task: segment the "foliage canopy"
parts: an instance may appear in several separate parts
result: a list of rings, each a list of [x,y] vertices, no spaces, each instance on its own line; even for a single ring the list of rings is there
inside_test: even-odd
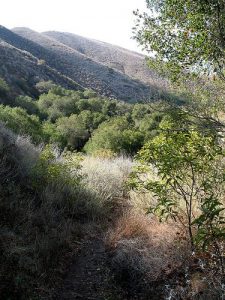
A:
[[[164,69],[170,70],[170,74],[173,79],[177,79],[180,73],[205,74],[210,75],[217,74],[224,79],[225,47],[225,4],[223,0],[145,0],[150,13],[144,13],[136,12],[137,17],[137,25],[134,30],[137,41],[148,51],[154,54],[154,60],[152,60],[152,65],[163,65]]]

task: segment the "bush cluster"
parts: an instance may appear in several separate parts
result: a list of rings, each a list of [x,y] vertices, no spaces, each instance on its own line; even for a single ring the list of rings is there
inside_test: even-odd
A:
[[[62,150],[66,147],[71,150],[81,150],[93,154],[101,150],[117,153],[134,154],[142,147],[145,141],[157,135],[158,126],[164,115],[155,112],[145,104],[130,104],[123,102],[97,96],[97,94],[91,90],[85,90],[84,92],[67,90],[59,86],[52,84],[48,84],[49,90],[43,89],[43,94],[37,99],[33,99],[27,96],[21,96],[17,97],[13,104],[14,107],[0,105],[0,121],[4,122],[8,128],[12,129],[16,133],[31,136],[33,143],[47,143],[56,144]]]

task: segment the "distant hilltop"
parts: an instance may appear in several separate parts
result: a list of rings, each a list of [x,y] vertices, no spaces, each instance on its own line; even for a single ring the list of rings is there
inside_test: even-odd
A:
[[[61,32],[51,31],[40,33],[34,31],[28,28],[21,27],[10,30],[0,25],[0,76],[3,78],[20,93],[24,92],[30,94],[35,94],[35,84],[41,81],[46,81],[50,80],[66,88],[77,89],[91,88],[100,95],[127,101],[134,102],[140,100],[148,100],[152,99],[158,90],[162,89],[165,84],[154,71],[150,70],[146,64],[145,56],[135,52],[113,45],[99,41],[82,37],[74,34]]]

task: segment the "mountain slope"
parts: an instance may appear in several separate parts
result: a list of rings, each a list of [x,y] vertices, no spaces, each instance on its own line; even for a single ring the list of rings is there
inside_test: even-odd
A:
[[[34,54],[38,54],[40,59],[44,59],[48,65],[58,70],[58,71],[71,78],[86,88],[91,88],[98,92],[99,94],[115,98],[134,101],[138,100],[151,98],[152,92],[159,87],[152,85],[148,85],[136,79],[132,78],[118,70],[109,67],[101,62],[97,62],[73,48],[43,34],[38,33],[26,28],[16,28],[12,31],[24,39],[20,46],[22,48],[26,47],[26,50]],[[35,43],[39,48],[44,49],[39,54],[37,50],[32,48]],[[33,42],[32,47],[27,47],[27,43],[23,44],[26,38],[29,42]]]
[[[1,45],[0,56],[1,62],[0,75],[15,88],[17,94],[25,93],[32,96],[36,96],[35,84],[39,81],[46,81],[50,80],[67,88],[76,89],[91,88],[101,95],[122,100],[134,102],[140,100],[147,100],[156,98],[164,88],[162,83],[155,74],[146,67],[144,57],[140,54],[105,43],[87,39],[71,34],[64,34],[54,33],[54,39],[51,33],[41,34],[27,28],[16,28],[12,31],[0,25],[0,35]],[[58,38],[62,35],[63,38]]]
[[[44,35],[54,39],[65,45],[70,47],[83,54],[84,54],[92,59],[97,62],[102,63],[123,73],[130,77],[141,81],[148,84],[153,84],[157,85],[161,84],[160,80],[156,73],[149,69],[147,66],[144,55],[113,45],[107,43],[92,39],[85,38],[81,36],[70,33],[53,31],[43,32]]]
[[[32,97],[36,97],[39,93],[36,87],[36,84],[42,81],[51,81],[66,88],[75,90],[82,89],[80,86],[70,79],[64,76],[44,63],[39,60],[34,56],[32,56],[29,52],[21,50],[12,46],[4,41],[0,39],[0,77],[4,79],[11,88],[11,98],[23,94],[28,95]],[[6,99],[1,99],[2,103]]]

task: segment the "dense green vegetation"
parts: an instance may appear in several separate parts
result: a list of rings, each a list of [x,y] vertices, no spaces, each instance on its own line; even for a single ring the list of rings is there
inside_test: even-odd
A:
[[[164,118],[160,125],[161,133],[156,137],[145,144],[138,154],[140,164],[131,177],[131,186],[152,192],[157,201],[155,205],[148,210],[154,213],[162,220],[171,218],[187,228],[193,252],[197,245],[203,245],[205,249],[209,247],[215,243],[217,239],[225,238],[223,197],[225,180],[224,175],[223,148],[216,136],[210,132],[201,132],[194,124],[188,125],[190,118],[187,114],[178,113],[172,116]],[[142,180],[144,172],[149,172],[152,176],[147,179]]]
[[[164,70],[171,75],[173,79],[177,79],[181,76],[194,74],[218,75],[224,79],[224,58],[225,38],[224,34],[225,28],[225,6],[224,1],[218,0],[203,1],[199,0],[148,0],[146,1],[149,12],[143,14],[138,11],[136,13],[139,21],[136,28],[135,33],[136,39],[143,45],[146,50],[151,51],[155,54],[152,64],[159,68],[163,61]]]
[[[159,125],[160,133],[155,137],[147,142],[139,152],[137,157],[138,165],[131,175],[130,182],[131,187],[140,191],[149,192],[153,200],[149,205],[148,212],[158,217],[160,221],[167,221],[171,219],[185,229],[193,255],[199,260],[204,255],[203,263],[209,273],[216,272],[218,277],[206,275],[207,286],[213,291],[209,298],[222,299],[224,295],[223,284],[225,276],[224,261],[224,247],[225,233],[224,222],[225,218],[224,195],[225,188],[224,167],[224,121],[225,103],[224,99],[225,35],[224,19],[225,15],[225,8],[224,1],[206,1],[146,0],[149,13],[135,12],[138,22],[134,30],[135,37],[146,50],[151,52],[152,56],[149,60],[150,65],[172,80],[172,89],[186,100],[179,108],[169,104],[170,110]],[[177,298],[180,299],[180,293],[176,292]],[[204,295],[206,287],[201,291]],[[207,299],[206,295],[201,299]]]
[[[157,129],[162,117],[162,113],[157,113],[146,104],[127,104],[127,103],[100,97],[94,92],[90,90],[78,91],[67,90],[59,86],[53,85],[48,92],[43,94],[37,99],[33,99],[27,96],[18,96],[14,102],[13,107],[0,105],[0,120],[16,133],[31,136],[33,143],[48,143],[55,144],[62,150],[66,147],[72,150],[82,150],[91,153],[104,149],[110,150],[114,153],[134,154],[141,148],[146,140],[157,133]]]

